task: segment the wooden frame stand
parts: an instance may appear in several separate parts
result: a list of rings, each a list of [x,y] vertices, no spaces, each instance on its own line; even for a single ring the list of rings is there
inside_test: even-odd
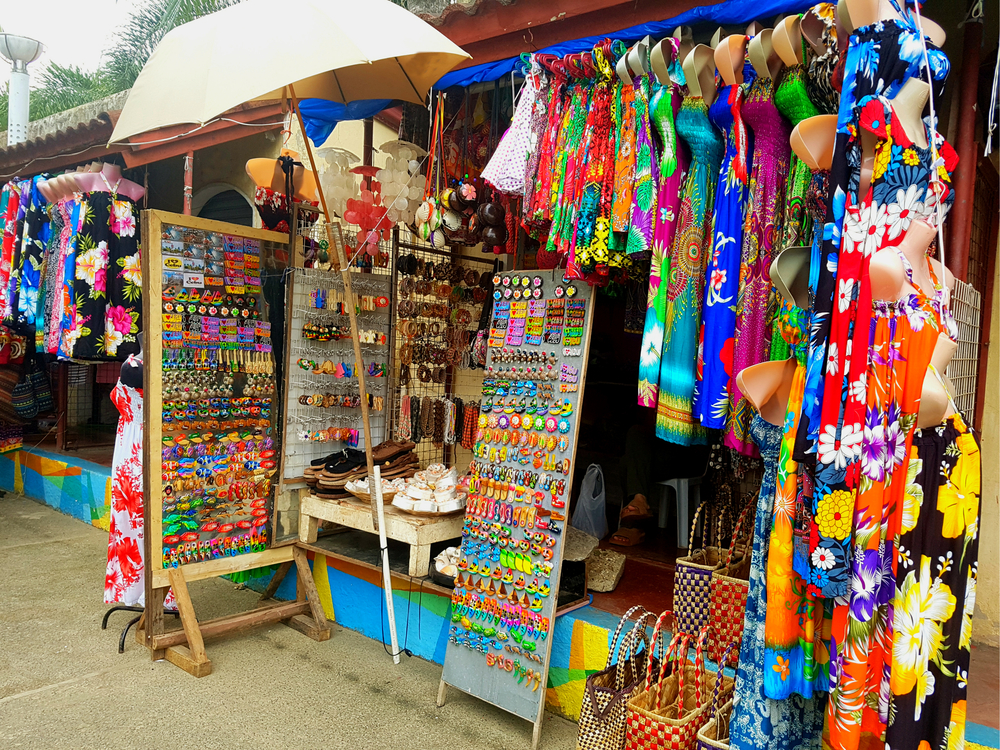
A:
[[[165,659],[197,678],[211,674],[212,664],[205,650],[205,639],[232,633],[267,623],[282,622],[316,641],[324,641],[330,638],[331,630],[322,608],[304,549],[296,547],[285,547],[267,551],[277,553],[285,560],[274,559],[268,564],[281,563],[262,598],[262,602],[270,599],[294,565],[296,577],[296,601],[274,603],[246,612],[202,622],[198,621],[188,589],[188,580],[212,576],[195,573],[193,577],[182,567],[162,571],[169,581],[169,587],[155,585],[143,617],[148,626],[138,636],[150,650],[153,661]],[[162,603],[171,588],[174,594],[182,627],[166,631]]]

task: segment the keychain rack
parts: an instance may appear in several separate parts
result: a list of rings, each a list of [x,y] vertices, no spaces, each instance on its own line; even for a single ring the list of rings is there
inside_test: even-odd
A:
[[[247,271],[245,288],[230,285],[245,282],[230,278],[230,259],[234,269],[271,259],[287,249],[286,235],[150,209],[141,213],[142,231],[147,245],[142,255],[145,286],[142,300],[147,345],[143,403],[145,428],[143,446],[146,608],[138,635],[156,660],[164,658],[198,678],[210,673],[212,667],[205,650],[204,640],[259,624],[281,621],[316,640],[328,640],[330,632],[303,549],[273,546],[275,516],[273,471],[261,463],[223,459],[224,445],[248,453],[250,447],[222,441],[221,422],[231,418],[209,413],[196,418],[220,427],[197,435],[194,455],[206,459],[197,470],[202,480],[226,477],[213,496],[217,504],[223,490],[227,501],[234,485],[228,481],[228,471],[260,495],[253,505],[268,512],[251,516],[267,523],[251,527],[259,540],[252,545],[219,540],[224,528],[194,527],[170,543],[172,552],[165,558],[164,513],[166,497],[183,518],[195,518],[193,500],[178,502],[171,476],[181,474],[179,466],[166,467],[164,449],[191,431],[164,430],[164,351],[180,353],[176,358],[201,363],[216,362],[216,368],[200,371],[210,390],[227,384],[219,362],[253,363],[241,371],[252,373],[238,380],[234,372],[229,395],[213,407],[226,409],[247,395],[255,371],[275,369],[269,344],[251,343],[263,335],[240,333],[237,348],[255,347],[256,351],[231,351],[220,357],[225,338],[213,338],[213,328],[202,317],[222,314],[187,306],[181,311],[164,299],[165,282],[176,283],[176,275],[165,278],[163,252],[165,242],[170,255],[192,257],[199,241],[217,253],[217,244],[226,251],[226,293],[244,298],[239,317],[247,322],[268,320],[259,286],[249,282],[254,273]],[[294,564],[297,580],[296,602],[270,604],[248,612],[199,623],[186,585],[190,582],[272,565],[280,565],[263,599],[270,598]],[[273,439],[275,452],[282,450],[275,429],[278,388],[260,400],[255,423],[262,436],[244,441],[262,443],[265,436]],[[164,333],[190,332],[201,317],[199,344],[164,347]],[[167,631],[164,619],[164,601],[171,588],[177,603],[182,628]],[[181,287],[207,290],[206,274],[191,272],[180,276]],[[237,262],[235,248],[254,252]],[[270,330],[262,321],[242,330]],[[262,427],[266,402],[271,427]],[[171,464],[190,464],[190,456],[183,462],[170,457]],[[164,444],[164,436],[175,438]]]

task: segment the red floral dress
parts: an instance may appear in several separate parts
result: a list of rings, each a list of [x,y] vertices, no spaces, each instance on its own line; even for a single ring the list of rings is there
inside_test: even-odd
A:
[[[110,396],[120,414],[117,430],[112,466],[112,492],[110,518],[108,561],[106,573],[104,602],[134,606],[144,606],[143,483],[143,391],[126,385],[119,381]],[[166,607],[175,608],[172,592],[168,592]],[[136,366],[142,361],[134,355],[130,355],[127,362]]]

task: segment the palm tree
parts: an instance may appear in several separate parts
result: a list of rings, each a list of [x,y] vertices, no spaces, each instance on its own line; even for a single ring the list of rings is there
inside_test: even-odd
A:
[[[104,52],[100,66],[93,72],[84,71],[77,66],[67,66],[51,63],[35,76],[35,84],[30,93],[30,119],[37,120],[130,88],[155,47],[166,33],[177,26],[234,4],[240,0],[145,0],[132,14],[116,35],[114,45]],[[6,130],[8,121],[8,93],[6,84],[0,90],[0,130]]]

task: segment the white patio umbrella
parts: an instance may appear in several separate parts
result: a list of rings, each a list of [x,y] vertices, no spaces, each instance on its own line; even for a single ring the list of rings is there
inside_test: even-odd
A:
[[[470,56],[427,23],[388,0],[247,0],[238,4],[183,25],[166,34],[148,60],[132,88],[109,142],[114,144],[162,127],[186,124],[204,125],[232,108],[248,102],[289,98],[298,116],[312,170],[317,168],[297,103],[304,98],[320,98],[344,103],[364,99],[398,99],[422,104],[434,82]],[[354,305],[348,305],[358,375],[369,477],[374,475],[370,427],[363,365]],[[351,275],[342,245],[330,236],[331,246],[337,249],[346,295],[352,296]],[[388,609],[392,613],[387,554],[382,556]],[[333,225],[321,184],[317,187],[328,229]],[[375,499],[382,493],[373,493],[373,524],[381,529]],[[396,644],[394,619],[390,618],[394,649]]]
[[[289,95],[293,86],[296,99],[320,98],[344,103],[364,99],[396,99],[423,104],[429,89],[440,77],[470,56],[437,30],[403,8],[385,0],[248,0],[178,27],[166,34],[150,57],[133,86],[110,140],[114,144],[145,132],[172,125],[206,123],[235,107],[251,101],[276,100]]]

